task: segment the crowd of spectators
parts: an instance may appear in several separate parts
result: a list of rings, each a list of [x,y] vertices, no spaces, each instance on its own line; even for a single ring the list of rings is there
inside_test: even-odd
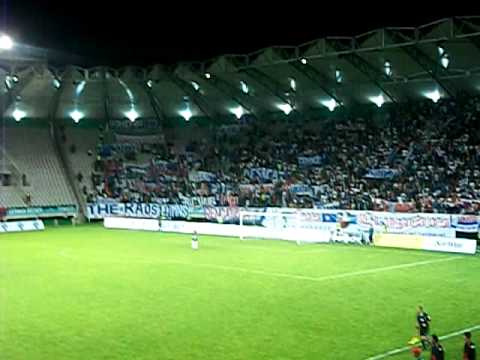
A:
[[[180,203],[192,198],[200,204],[204,198],[217,205],[316,207],[369,210],[465,213],[478,213],[480,205],[480,99],[471,97],[456,100],[424,101],[413,104],[391,105],[389,109],[377,109],[380,115],[362,116],[347,114],[320,120],[263,122],[259,120],[241,121],[237,124],[212,128],[208,135],[190,139],[186,144],[179,144],[173,130],[167,141],[145,144],[109,143],[101,139],[96,150],[95,168],[91,175],[95,193],[84,192],[90,202],[103,198],[113,198],[120,201]]]

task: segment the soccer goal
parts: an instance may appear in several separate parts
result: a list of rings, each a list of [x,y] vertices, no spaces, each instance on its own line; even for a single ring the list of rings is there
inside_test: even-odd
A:
[[[330,242],[332,234],[331,231],[323,227],[321,222],[317,222],[313,219],[308,219],[299,212],[294,210],[290,211],[283,210],[281,211],[264,212],[246,211],[240,211],[240,240],[268,239],[293,241],[299,244],[315,243]]]

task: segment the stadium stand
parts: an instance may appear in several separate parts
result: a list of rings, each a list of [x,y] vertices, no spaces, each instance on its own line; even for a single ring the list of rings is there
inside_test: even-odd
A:
[[[29,205],[34,206],[60,205],[75,204],[76,202],[51,141],[48,128],[9,127],[5,129],[7,153],[17,165],[21,173],[26,175],[28,186],[22,186],[25,192],[30,195]],[[5,196],[5,205],[12,206],[19,205],[18,196],[14,195],[15,191],[2,191],[2,197]]]

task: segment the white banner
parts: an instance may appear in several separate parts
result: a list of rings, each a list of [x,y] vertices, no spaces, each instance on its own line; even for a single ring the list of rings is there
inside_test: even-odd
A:
[[[104,220],[104,228],[117,229],[138,230],[153,231],[160,231],[159,221],[154,219],[133,218],[117,217],[106,217]]]
[[[40,220],[35,220],[33,221],[22,221],[8,222],[4,222],[0,223],[0,233],[14,232],[33,231],[37,231],[44,230],[44,225],[42,221]]]
[[[189,206],[185,205],[163,205],[156,203],[128,203],[111,202],[107,203],[91,203],[87,204],[87,217],[90,219],[102,219],[106,217],[113,216],[135,217],[142,218],[157,218],[161,217],[170,218],[180,218],[184,219],[188,217],[189,211]]]

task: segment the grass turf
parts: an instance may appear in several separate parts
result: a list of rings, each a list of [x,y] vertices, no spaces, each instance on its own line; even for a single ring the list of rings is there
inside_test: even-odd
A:
[[[441,336],[480,323],[480,288],[478,280],[479,257],[338,245],[317,245],[297,246],[289,242],[267,241],[243,241],[233,238],[200,236],[200,251],[192,252],[188,235],[106,230],[99,226],[65,227],[32,233],[0,235],[0,358],[12,360],[49,359],[223,359],[364,359],[405,345],[415,332],[415,307],[422,302],[433,318],[432,330]],[[463,339],[457,337],[446,342],[451,359],[459,359]],[[432,262],[398,269],[394,266],[424,261]],[[384,270],[355,275],[361,271],[386,267]],[[393,359],[411,359],[410,354],[404,353]],[[441,261],[454,256],[454,261]]]

